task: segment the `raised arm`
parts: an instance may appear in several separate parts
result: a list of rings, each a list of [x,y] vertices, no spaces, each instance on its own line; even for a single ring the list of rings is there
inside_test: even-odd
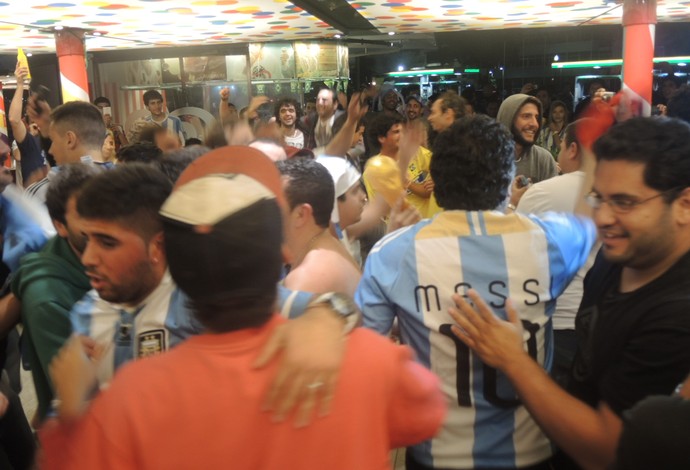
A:
[[[26,78],[29,72],[27,67],[21,67],[18,62],[15,70],[16,82],[16,90],[10,105],[8,119],[11,126],[14,138],[18,144],[23,142],[25,139],[27,134],[27,130],[22,120],[22,110],[23,94]]]
[[[326,147],[325,154],[331,156],[337,156],[344,157],[346,153],[351,147],[352,141],[357,128],[357,124],[368,110],[368,105],[362,101],[363,97],[361,93],[354,93],[350,100],[347,109],[347,115],[346,122],[340,130],[331,140]]]

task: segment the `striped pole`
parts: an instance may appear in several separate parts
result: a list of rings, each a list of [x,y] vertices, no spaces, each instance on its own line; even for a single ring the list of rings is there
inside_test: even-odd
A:
[[[641,101],[641,108],[638,112],[643,116],[650,116],[652,99],[655,26],[657,21],[656,10],[656,0],[624,0],[622,21],[624,29],[623,64],[622,72],[623,76],[623,88],[637,100]]]
[[[69,28],[65,28],[55,32],[56,50],[60,73],[60,79],[63,103],[71,101],[89,101],[87,68],[86,65],[85,54],[84,31],[80,29]]]

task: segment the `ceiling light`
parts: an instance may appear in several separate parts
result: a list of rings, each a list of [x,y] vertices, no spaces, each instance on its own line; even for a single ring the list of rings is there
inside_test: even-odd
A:
[[[337,39],[340,39],[341,37],[341,35],[340,34],[336,34],[333,36]]]
[[[395,35],[395,32],[394,31],[390,31],[389,30],[388,35],[391,36]]]
[[[31,57],[33,54],[31,52],[27,52],[26,55],[27,57]]]
[[[399,64],[398,69],[399,72],[404,70],[404,68],[401,64],[400,66]]]
[[[560,59],[558,54],[554,55],[554,59],[553,57],[554,62],[558,62]]]

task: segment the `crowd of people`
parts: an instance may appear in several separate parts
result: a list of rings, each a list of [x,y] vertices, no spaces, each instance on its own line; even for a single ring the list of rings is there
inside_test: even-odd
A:
[[[151,114],[131,133],[113,121],[109,99],[67,103],[52,109],[39,95],[22,102],[27,70],[17,65],[17,87],[8,115],[17,146],[21,180],[5,172],[0,179],[4,262],[8,274],[0,304],[0,333],[6,337],[21,322],[23,363],[30,369],[39,405],[34,418],[27,421],[12,380],[0,380],[0,467],[16,469],[146,468],[337,469],[391,469],[390,450],[405,447],[406,469],[676,469],[690,466],[690,314],[690,129],[686,87],[669,94],[662,116],[622,118],[627,94],[610,103],[595,89],[588,108],[571,122],[567,105],[529,88],[501,100],[470,100],[449,90],[426,102],[417,95],[404,96],[390,85],[347,96],[327,88],[318,91],[314,111],[304,115],[294,98],[276,99],[272,115],[261,112],[269,98],[256,97],[239,112],[228,89],[221,91],[219,125],[202,142],[186,141],[181,121],[168,113],[160,91],[147,90],[142,103]]]

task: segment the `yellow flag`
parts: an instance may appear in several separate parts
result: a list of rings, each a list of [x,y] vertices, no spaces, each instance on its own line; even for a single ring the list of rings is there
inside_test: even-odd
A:
[[[31,78],[31,75],[29,69],[28,60],[22,48],[18,48],[17,53],[17,60],[22,67],[26,67],[29,72],[26,77],[30,82]]]

